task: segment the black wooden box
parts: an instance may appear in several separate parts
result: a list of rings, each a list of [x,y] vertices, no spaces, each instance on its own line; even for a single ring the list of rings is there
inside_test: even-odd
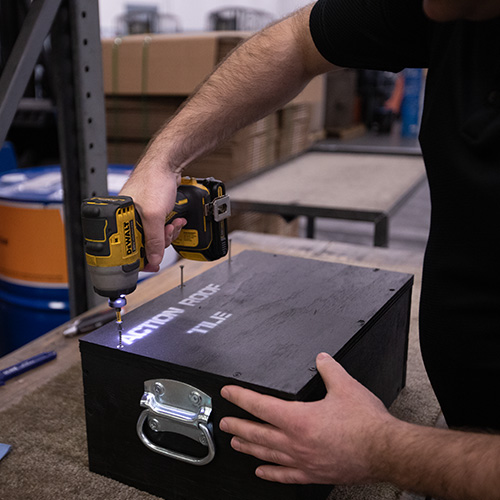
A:
[[[118,340],[116,324],[110,323],[80,340],[84,384],[89,460],[91,470],[170,500],[266,500],[325,499],[332,487],[285,485],[261,481],[254,474],[258,460],[231,450],[229,436],[218,429],[220,419],[226,415],[249,416],[219,396],[221,387],[229,383],[237,384],[285,399],[310,401],[322,398],[326,390],[315,368],[315,356],[322,351],[330,353],[356,378],[375,393],[389,406],[405,383],[412,275],[251,251],[246,251],[192,279],[126,315],[121,347]]]

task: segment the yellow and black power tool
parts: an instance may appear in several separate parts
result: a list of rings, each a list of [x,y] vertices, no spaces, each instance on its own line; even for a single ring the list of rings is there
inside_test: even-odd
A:
[[[126,303],[125,296],[135,290],[138,279],[138,273],[144,268],[146,261],[144,243],[144,234],[140,217],[135,208],[132,198],[128,196],[106,196],[87,199],[83,201],[81,210],[86,259],[94,290],[100,295],[108,298],[109,305],[117,311],[117,322],[121,323],[121,309]],[[231,214],[229,198],[226,194],[224,184],[213,178],[206,179],[183,177],[177,191],[176,203],[172,212],[166,217],[165,224],[172,222],[175,218],[184,218],[188,221],[172,245],[182,257],[194,260],[212,261],[223,257],[228,252],[227,219]]]

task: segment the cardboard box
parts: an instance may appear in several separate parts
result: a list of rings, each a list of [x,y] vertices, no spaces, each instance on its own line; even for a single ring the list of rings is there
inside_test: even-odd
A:
[[[182,103],[212,71],[217,63],[235,47],[249,36],[248,32],[209,32],[190,34],[148,35],[133,35],[120,38],[103,40],[104,89],[106,94],[106,115],[108,144],[108,162],[113,163],[136,164],[152,136],[177,110]],[[201,177],[213,176],[225,182],[239,181],[272,166],[278,161],[298,154],[306,150],[317,137],[323,135],[325,77],[318,76],[280,113],[285,117],[278,126],[276,112],[244,129],[213,152],[195,161],[185,169],[186,175]]]
[[[184,171],[186,175],[197,177],[202,177],[213,176],[226,183],[240,181],[273,165],[276,161],[276,131],[270,131],[266,133],[245,137],[239,140],[237,138],[232,140],[212,153],[201,158],[189,164]]]
[[[144,96],[136,97],[112,95],[106,97],[106,127],[108,140],[113,141],[133,140],[134,141],[149,141],[154,134],[162,127],[164,123],[174,115],[186,98],[181,96]]]
[[[249,32],[231,31],[218,31],[189,34],[135,35],[102,40],[104,88],[107,97],[106,101],[109,162],[134,164],[142,153],[149,140],[157,131],[176,111],[185,98],[191,94],[213,70],[217,63],[249,36]],[[307,124],[302,118],[281,130],[264,131],[268,137],[257,137],[257,132],[252,131],[253,138],[243,141],[235,135],[230,146],[226,143],[214,154],[196,161],[189,168],[189,175],[204,177],[208,175],[217,176],[226,182],[270,166],[280,158],[292,156],[305,150],[311,145],[311,137],[317,137],[324,129],[325,78],[321,75],[313,79],[298,96],[285,107],[294,111],[307,109]],[[278,144],[271,144],[278,133]],[[224,173],[218,174],[219,168]]]
[[[216,31],[210,32],[150,35],[131,35],[119,38],[106,38],[102,40],[103,80],[105,94],[130,96],[145,95],[177,96],[189,96],[205,79],[222,59],[239,44],[249,37],[251,33],[243,31]],[[312,105],[312,130],[323,129],[325,90],[326,80],[323,74],[314,78],[290,104],[300,104],[307,103]]]
[[[324,130],[325,109],[326,89],[326,75],[319,75],[314,78],[309,83],[288,105],[298,105],[307,104],[310,108],[310,123],[309,128],[310,132],[315,132]]]
[[[278,139],[278,160],[282,161],[306,151],[315,141],[324,137],[324,133],[326,78],[325,75],[319,75],[310,82],[299,95],[279,111],[279,127],[280,129]]]
[[[310,146],[309,139],[309,135],[311,131],[311,113],[312,105],[307,102],[291,104],[279,111],[279,124],[280,131],[278,145],[278,161],[284,161],[303,152]]]
[[[228,31],[213,31],[215,32],[131,35],[119,38],[106,38],[102,40],[103,80],[105,94],[124,95],[162,95],[189,96],[203,80],[211,73],[218,62],[239,43],[248,37],[248,32]]]
[[[276,132],[272,133],[250,136],[241,141],[231,141],[227,144],[191,163],[184,169],[183,174],[194,177],[214,177],[226,183],[244,178],[254,172],[260,171],[275,163],[277,157],[276,150]],[[125,141],[108,141],[107,147],[109,163],[135,165],[148,145],[148,140],[127,140]]]
[[[220,390],[226,384],[236,384],[288,400],[314,401],[323,397],[326,389],[315,367],[315,358],[318,352],[328,351],[358,380],[390,405],[405,383],[412,276],[405,274],[251,251],[246,251],[216,266],[126,315],[120,344],[115,324],[108,324],[80,340],[90,470],[170,500],[287,500],[326,499],[332,486],[285,485],[260,480],[253,474],[259,460],[232,450],[229,436],[219,430],[220,419],[228,415],[253,418],[221,397]]]
[[[290,220],[286,220],[281,216],[277,214],[242,211],[232,209],[231,217],[228,220],[228,227],[230,232],[240,230],[268,234],[273,234],[282,236],[299,237],[300,230],[299,217]]]
[[[250,175],[274,164],[277,158],[276,147],[277,149],[278,119],[276,112],[242,129],[213,152],[206,155],[196,160],[186,167],[183,173],[193,177],[214,177],[225,182],[233,181]],[[152,115],[145,117],[139,113],[135,121],[131,120],[127,123],[124,121],[115,125],[108,123],[108,130],[113,129],[117,135],[124,135],[130,137],[122,139],[111,137],[108,141],[108,162],[115,163],[135,164],[142,154],[149,141],[146,131],[151,124],[160,120],[160,115]],[[129,117],[133,118],[133,112],[127,112]]]

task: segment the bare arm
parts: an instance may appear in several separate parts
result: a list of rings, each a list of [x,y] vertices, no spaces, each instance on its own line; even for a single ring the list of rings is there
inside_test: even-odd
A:
[[[169,234],[163,235],[163,222],[165,215],[173,206],[175,199],[175,188],[183,168],[195,159],[211,150],[242,127],[251,123],[277,109],[297,95],[313,77],[333,67],[316,50],[309,31],[309,16],[312,6],[307,6],[289,17],[257,33],[230,54],[174,117],[154,138],[121,193],[131,195],[139,206],[146,233],[146,248],[152,271],[156,268],[166,243],[170,243]],[[164,192],[156,187],[163,186]]]
[[[328,355],[320,354],[317,359],[317,366],[327,388],[327,396],[323,400],[311,403],[287,402],[234,386],[223,387],[222,393],[224,397],[268,423],[264,424],[227,417],[221,420],[221,429],[235,435],[231,445],[237,450],[279,465],[262,465],[255,471],[258,476],[267,480],[289,483],[354,484],[359,483],[390,482],[404,489],[448,499],[485,500],[498,498],[500,487],[500,437],[423,427],[403,422],[391,416],[376,397],[347,374],[343,368]]]
[[[316,50],[309,31],[309,16],[312,6],[308,6],[282,21],[267,28],[250,38],[231,54],[214,72],[188,102],[182,110],[157,137],[152,146],[164,163],[177,172],[195,158],[214,147],[237,130],[276,110],[297,95],[314,76],[329,69],[331,65]]]
[[[446,499],[485,500],[498,498],[500,489],[500,436],[422,427],[408,424],[403,424],[398,431],[390,436],[388,449],[379,448],[384,458],[378,464],[377,473],[380,478],[398,485],[405,489],[419,492]]]

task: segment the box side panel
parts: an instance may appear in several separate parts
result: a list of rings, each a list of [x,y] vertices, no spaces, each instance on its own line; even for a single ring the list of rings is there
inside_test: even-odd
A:
[[[221,418],[227,414],[244,418],[248,415],[219,396],[220,388],[228,382],[220,377],[211,376],[153,361],[145,362],[137,357],[130,356],[115,356],[116,351],[85,343],[81,344],[90,470],[170,500],[252,500],[256,498],[274,500],[325,500],[331,487],[302,487],[266,482],[258,479],[254,474],[255,469],[261,462],[252,457],[235,452],[230,446],[230,436],[220,432],[218,426]],[[195,466],[178,461],[151,451],[141,442],[136,432],[136,423],[143,410],[139,404],[143,391],[143,381],[158,378],[174,379],[193,385],[213,397],[213,409],[211,420],[216,450],[215,459],[205,466]],[[147,436],[157,444],[195,456],[205,456],[206,448],[182,436],[165,435],[160,440],[150,431]]]
[[[410,319],[411,287],[408,287],[392,306],[372,324],[368,324],[366,329],[361,332],[346,348],[334,356],[352,376],[382,400],[388,408],[405,385],[408,347],[408,338]],[[314,401],[324,397],[326,390],[319,374],[299,395],[299,399],[307,401]]]
[[[405,385],[406,375],[409,322],[409,307],[411,291],[408,291],[404,296],[372,326],[354,347],[344,354],[340,353],[339,360],[346,369],[350,373],[361,383],[379,397],[386,406],[390,406]]]

